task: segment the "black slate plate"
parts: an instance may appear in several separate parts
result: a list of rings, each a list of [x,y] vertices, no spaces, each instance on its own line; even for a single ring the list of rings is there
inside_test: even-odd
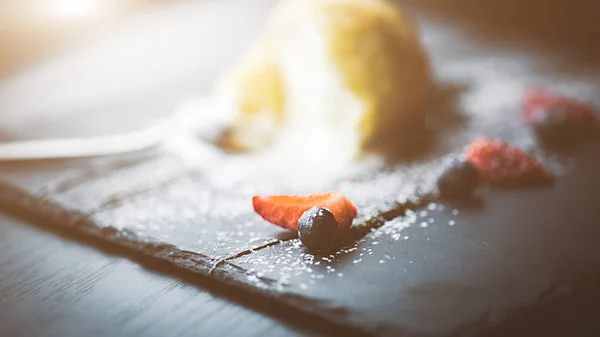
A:
[[[219,230],[249,231],[236,227],[239,222],[219,220],[193,222],[202,227],[192,229],[181,219],[182,228],[171,228],[151,216],[157,209],[123,199],[121,205],[101,202],[103,211],[68,210],[65,201],[46,189],[36,197],[17,187],[2,184],[1,206],[48,227],[94,237],[178,266],[190,272],[211,276],[222,282],[289,304],[293,307],[354,328],[360,331],[395,335],[401,332],[407,335],[461,335],[490,329],[523,308],[539,306],[598,282],[598,275],[594,271],[600,263],[600,230],[598,226],[600,181],[594,177],[600,168],[600,145],[589,142],[572,155],[573,164],[554,186],[515,191],[483,189],[478,196],[480,202],[463,204],[433,201],[390,221],[331,256],[314,256],[304,251],[297,239],[284,236],[271,226],[264,226],[249,212],[239,216],[249,220],[266,240],[250,244],[246,240],[232,241],[230,233],[219,236]],[[163,192],[162,188],[178,190],[185,181],[187,191],[202,187],[197,174],[190,174],[168,180],[154,191],[128,196],[132,200],[149,200],[161,196],[155,207],[178,207],[186,198],[179,199]],[[130,212],[142,213],[167,233],[182,233],[181,237],[153,239],[161,231],[150,228],[135,229],[135,221],[117,228],[108,225],[107,214],[117,223]],[[198,245],[186,251],[184,240],[194,235],[227,245]],[[118,164],[118,171],[125,176],[129,169],[140,172],[157,159],[142,159],[142,163],[134,166]],[[55,189],[76,191],[75,187],[57,183]],[[211,191],[212,195],[227,197],[223,192]],[[93,182],[85,181],[76,186],[92,186]],[[93,181],[94,171],[87,169],[86,173]],[[135,212],[127,208],[137,204]],[[168,166],[161,158],[160,167]]]
[[[518,308],[546,304],[554,297],[560,297],[582,286],[597,283],[599,274],[595,272],[600,265],[600,210],[597,206],[600,195],[600,180],[594,177],[600,167],[599,146],[593,145],[577,154],[577,165],[552,187],[518,191],[486,190],[479,194],[481,204],[466,206],[444,202],[431,204],[407,217],[401,217],[370,233],[351,250],[322,258],[306,255],[298,240],[266,248],[254,254],[234,259],[229,262],[246,269],[262,271],[265,277],[289,281],[287,291],[306,297],[335,303],[348,310],[347,320],[366,326],[375,326],[391,334],[403,331],[410,335],[447,335],[451,332],[463,333],[498,324]]]

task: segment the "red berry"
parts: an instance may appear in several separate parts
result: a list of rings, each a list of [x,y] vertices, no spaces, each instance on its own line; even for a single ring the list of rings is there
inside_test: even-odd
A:
[[[352,224],[353,219],[357,217],[357,211],[355,207],[345,196],[341,191],[330,191],[325,193],[306,195],[258,196],[253,196],[253,206],[255,211],[264,219],[269,222],[289,230],[294,231],[298,231],[298,221],[304,212],[315,206],[329,209],[338,223],[340,229],[348,229]]]
[[[546,183],[552,181],[553,177],[538,161],[518,148],[512,147],[506,142],[498,140],[493,140],[489,138],[479,138],[471,141],[467,147],[465,155],[467,159],[479,168],[482,181],[495,185],[514,186],[533,185]]]
[[[525,96],[523,104],[523,114],[527,123],[535,126],[536,122],[541,119],[547,120],[548,116],[539,116],[547,114],[561,114],[564,116],[555,116],[558,118],[570,123],[575,123],[583,127],[590,127],[595,123],[596,119],[593,107],[586,103],[558,92],[545,89],[536,88],[528,91]]]

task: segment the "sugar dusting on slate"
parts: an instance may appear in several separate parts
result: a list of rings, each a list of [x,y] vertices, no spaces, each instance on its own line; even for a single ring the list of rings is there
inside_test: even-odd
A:
[[[404,263],[402,257],[392,254],[386,247],[390,244],[400,245],[411,238],[403,233],[406,228],[415,227],[422,222],[430,223],[435,226],[430,220],[438,214],[443,211],[453,224],[458,223],[455,217],[444,204],[432,202],[427,205],[427,211],[416,211],[408,210],[405,215],[386,222],[383,226],[369,231],[364,237],[349,245],[336,251],[321,255],[309,253],[298,239],[282,242],[276,246],[265,248],[260,253],[247,255],[233,260],[232,263],[247,268],[249,273],[248,280],[259,283],[261,276],[277,280],[277,290],[282,291],[289,291],[291,286],[304,290],[319,285],[319,281],[326,278],[344,278],[348,270],[361,263],[371,263],[388,264],[390,268],[397,268],[398,263],[396,261]],[[409,266],[414,261],[408,261]]]

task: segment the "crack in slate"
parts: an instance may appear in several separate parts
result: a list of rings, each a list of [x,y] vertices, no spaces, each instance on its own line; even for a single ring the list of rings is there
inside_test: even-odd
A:
[[[381,227],[387,222],[404,215],[410,210],[414,211],[423,207],[428,203],[437,200],[437,195],[433,193],[423,196],[416,202],[407,202],[403,204],[399,204],[390,210],[384,211],[366,221],[362,224],[356,225],[350,228],[346,234],[341,237],[337,243],[337,248],[342,248],[352,244],[369,233],[371,231]],[[221,265],[231,260],[257,252],[263,249],[296,239],[298,237],[288,237],[290,238],[277,239],[262,245],[250,248],[219,260],[210,268],[209,275],[213,275],[214,271]]]
[[[371,231],[380,228],[387,222],[405,215],[408,210],[415,211],[424,207],[429,203],[439,199],[436,193],[430,193],[421,196],[418,201],[408,201],[404,203],[398,203],[391,209],[381,212],[367,220],[362,224],[356,225],[351,227],[346,234],[341,237],[341,245],[349,245],[365,236]]]
[[[253,247],[230,256],[219,260],[211,267],[208,274],[211,275],[217,267],[226,262],[240,257],[248,255],[254,252],[254,251],[258,251],[264,248],[276,245],[281,243],[288,240],[284,239],[275,239],[275,240],[259,246]],[[287,239],[290,240],[292,239]]]

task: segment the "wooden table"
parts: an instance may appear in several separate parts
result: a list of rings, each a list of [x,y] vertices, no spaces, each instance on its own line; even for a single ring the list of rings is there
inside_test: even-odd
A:
[[[290,317],[270,306],[252,302],[240,294],[207,281],[174,278],[171,271],[138,264],[129,260],[126,253],[109,249],[98,251],[64,233],[48,233],[2,215],[0,224],[0,336],[89,336],[239,335],[284,336],[333,333],[337,327],[301,318]],[[258,1],[249,6],[240,1],[226,0],[221,2],[187,2],[168,6],[146,13],[63,56],[20,73],[0,83],[0,126],[24,138],[34,135],[77,134],[121,129],[150,122],[152,118],[170,113],[180,98],[207,92],[220,70],[236,56],[256,33],[265,11],[274,1]],[[492,34],[519,34],[546,41],[551,48],[567,48],[576,55],[594,56],[598,48],[586,47],[585,40],[598,35],[598,29],[589,23],[594,4],[581,2],[565,7],[560,1],[544,2],[545,14],[531,24],[507,24],[513,22],[528,22],[526,16],[535,14],[535,5],[524,6],[519,12],[520,21],[511,21],[519,1],[510,1],[495,8],[482,8],[473,1],[464,1],[461,6],[437,6],[439,2],[428,1],[410,6],[446,19],[462,18],[468,24],[484,22],[494,12],[496,21],[484,26]],[[521,321],[515,324],[522,327],[558,319],[568,331],[591,317],[567,315],[573,309],[597,304],[597,295],[590,295],[531,318],[531,322]],[[122,116],[130,112],[119,126],[98,123],[110,116]],[[568,18],[565,30],[551,28],[552,18]],[[31,125],[30,121],[41,117],[46,124]],[[223,12],[230,14],[229,21],[221,20]],[[579,25],[572,24],[575,17],[582,18]],[[87,125],[94,125],[94,129],[83,129]],[[554,325],[553,332],[561,331]]]
[[[297,336],[312,332],[310,324],[285,317],[259,303],[249,303],[237,294],[229,294],[223,289],[211,284],[198,285],[162,274],[160,270],[149,270],[126,257],[114,255],[120,252],[99,251],[69,238],[35,229],[19,221],[0,215],[0,250],[3,254],[0,263],[0,336],[187,336],[191,335],[212,336]]]

